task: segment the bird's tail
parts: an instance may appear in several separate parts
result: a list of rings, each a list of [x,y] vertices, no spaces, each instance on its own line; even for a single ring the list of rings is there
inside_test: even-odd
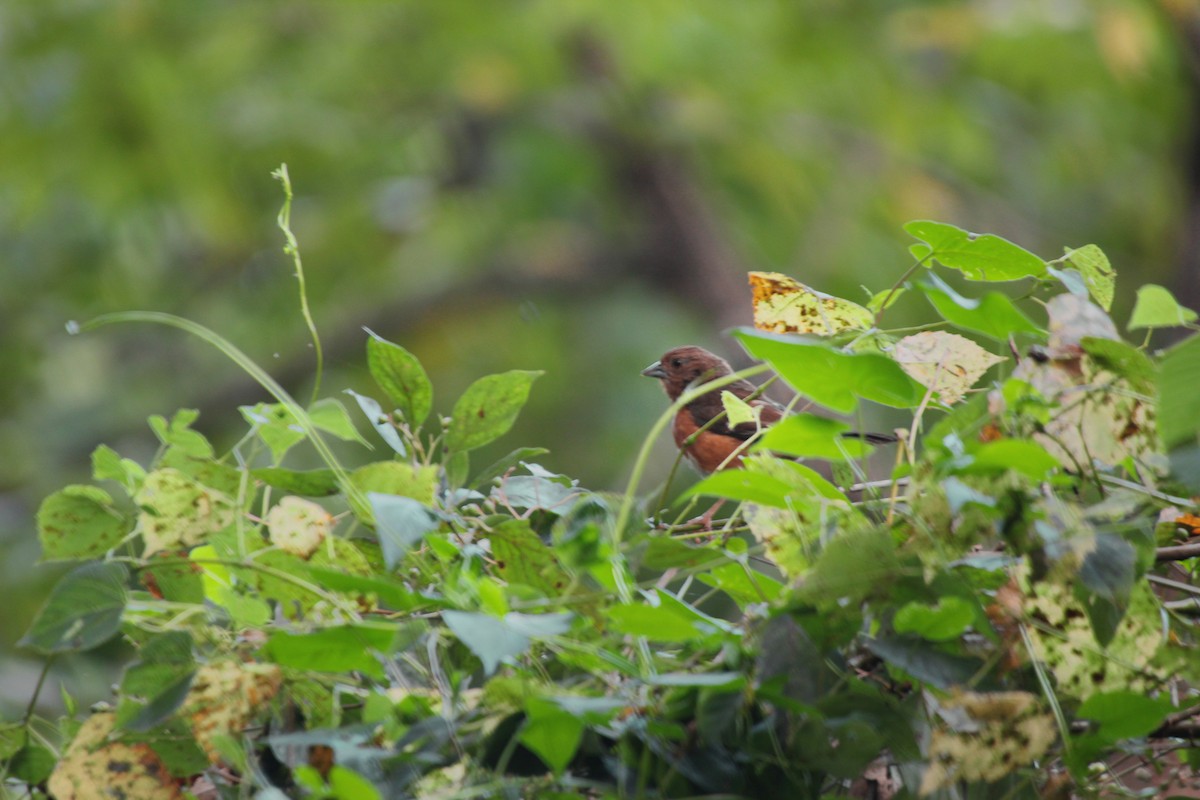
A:
[[[894,443],[899,440],[897,436],[893,434],[889,434],[868,432],[846,432],[841,434],[844,438],[859,439],[873,445],[878,445]]]

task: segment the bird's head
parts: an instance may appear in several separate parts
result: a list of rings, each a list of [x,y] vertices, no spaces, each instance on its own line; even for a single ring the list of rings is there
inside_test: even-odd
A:
[[[669,350],[658,360],[641,371],[642,375],[659,379],[670,399],[674,401],[692,384],[698,384],[731,374],[732,370],[728,362],[716,355],[702,348],[694,346],[684,346]]]

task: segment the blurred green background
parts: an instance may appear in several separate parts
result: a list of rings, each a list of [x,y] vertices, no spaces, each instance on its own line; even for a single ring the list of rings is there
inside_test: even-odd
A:
[[[302,248],[313,312],[327,348],[326,394],[373,390],[364,366],[364,325],[414,351],[432,374],[441,411],[476,376],[512,368],[545,369],[519,427],[495,447],[548,446],[544,464],[598,488],[618,488],[664,399],[638,371],[672,345],[696,342],[735,356],[724,329],[750,321],[747,269],[779,270],[852,300],[888,286],[909,266],[901,223],[927,217],[1006,236],[1048,258],[1091,241],[1105,249],[1122,276],[1115,317],[1123,322],[1137,284],[1167,284],[1186,305],[1200,306],[1197,101],[1200,13],[1194,0],[886,0],[710,0],[289,3],[15,0],[0,6],[0,214],[0,583],[8,609],[0,619],[0,712],[18,709],[31,692],[40,664],[13,649],[60,568],[31,566],[39,556],[32,516],[44,493],[88,477],[88,453],[102,441],[143,462],[155,450],[145,416],[198,407],[201,430],[226,447],[245,429],[235,406],[267,398],[218,353],[172,329],[126,326],[70,337],[64,323],[128,308],[169,311],[196,320],[233,340],[301,397],[311,386],[313,357],[275,217],[283,197],[270,172],[286,161],[297,191],[293,224]],[[108,673],[81,657],[63,662],[58,673],[87,701],[106,697]],[[926,320],[918,300],[905,298],[890,322]]]

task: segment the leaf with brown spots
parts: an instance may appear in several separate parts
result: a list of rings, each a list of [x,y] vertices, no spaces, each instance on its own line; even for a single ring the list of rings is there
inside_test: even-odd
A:
[[[549,547],[533,532],[527,520],[514,518],[499,525],[489,535],[492,553],[501,577],[509,583],[519,583],[538,590],[548,597],[561,597],[570,583],[570,576]]]
[[[160,758],[149,745],[143,743],[133,744],[107,740],[113,728],[115,715],[110,713],[95,714],[84,723],[49,778],[48,786],[51,795],[59,800],[90,800],[101,796],[137,800],[175,800],[184,796]]]
[[[544,373],[540,371],[514,370],[507,372],[483,377],[474,382],[456,402],[446,440],[446,447],[451,451],[468,451],[484,445],[508,432],[528,398],[533,381]]]
[[[760,330],[779,333],[808,333],[829,337],[843,330],[857,330],[870,328],[874,323],[874,316],[869,310],[855,303],[819,292],[781,273],[765,272],[749,272],[749,280],[753,294],[754,326]]]

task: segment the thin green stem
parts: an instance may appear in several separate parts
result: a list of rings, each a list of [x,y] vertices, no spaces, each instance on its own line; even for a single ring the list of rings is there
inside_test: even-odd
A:
[[[645,439],[637,458],[619,510],[613,533],[613,545],[619,548],[624,529],[632,513],[637,489],[641,482],[654,444],[662,432],[673,420],[676,414],[691,402],[712,391],[762,373],[770,369],[767,365],[758,365],[712,380],[682,394],[658,419]]]
[[[285,199],[277,218],[277,225],[284,235],[285,239],[284,253],[292,258],[299,287],[301,310],[313,341],[316,361],[316,369],[312,394],[310,403],[314,403],[318,399],[323,369],[323,350],[308,303],[305,279],[298,242],[290,226],[290,216],[293,197],[293,190],[288,171],[287,163],[282,164],[270,174],[282,183]]]
[[[932,249],[929,254],[913,263],[892,286],[875,315],[875,325],[878,326],[880,318],[889,306],[893,297],[900,288],[908,279],[913,274],[935,255]]]
[[[164,312],[129,311],[101,315],[83,323],[69,323],[68,330],[72,333],[86,332],[111,324],[133,322],[159,324],[180,329],[214,346],[257,382],[289,410],[325,463],[332,469],[352,507],[357,511],[365,511],[370,506],[363,492],[350,481],[349,475],[327,444],[307,413],[288,392],[252,359],[230,342],[213,331],[193,321]]]

